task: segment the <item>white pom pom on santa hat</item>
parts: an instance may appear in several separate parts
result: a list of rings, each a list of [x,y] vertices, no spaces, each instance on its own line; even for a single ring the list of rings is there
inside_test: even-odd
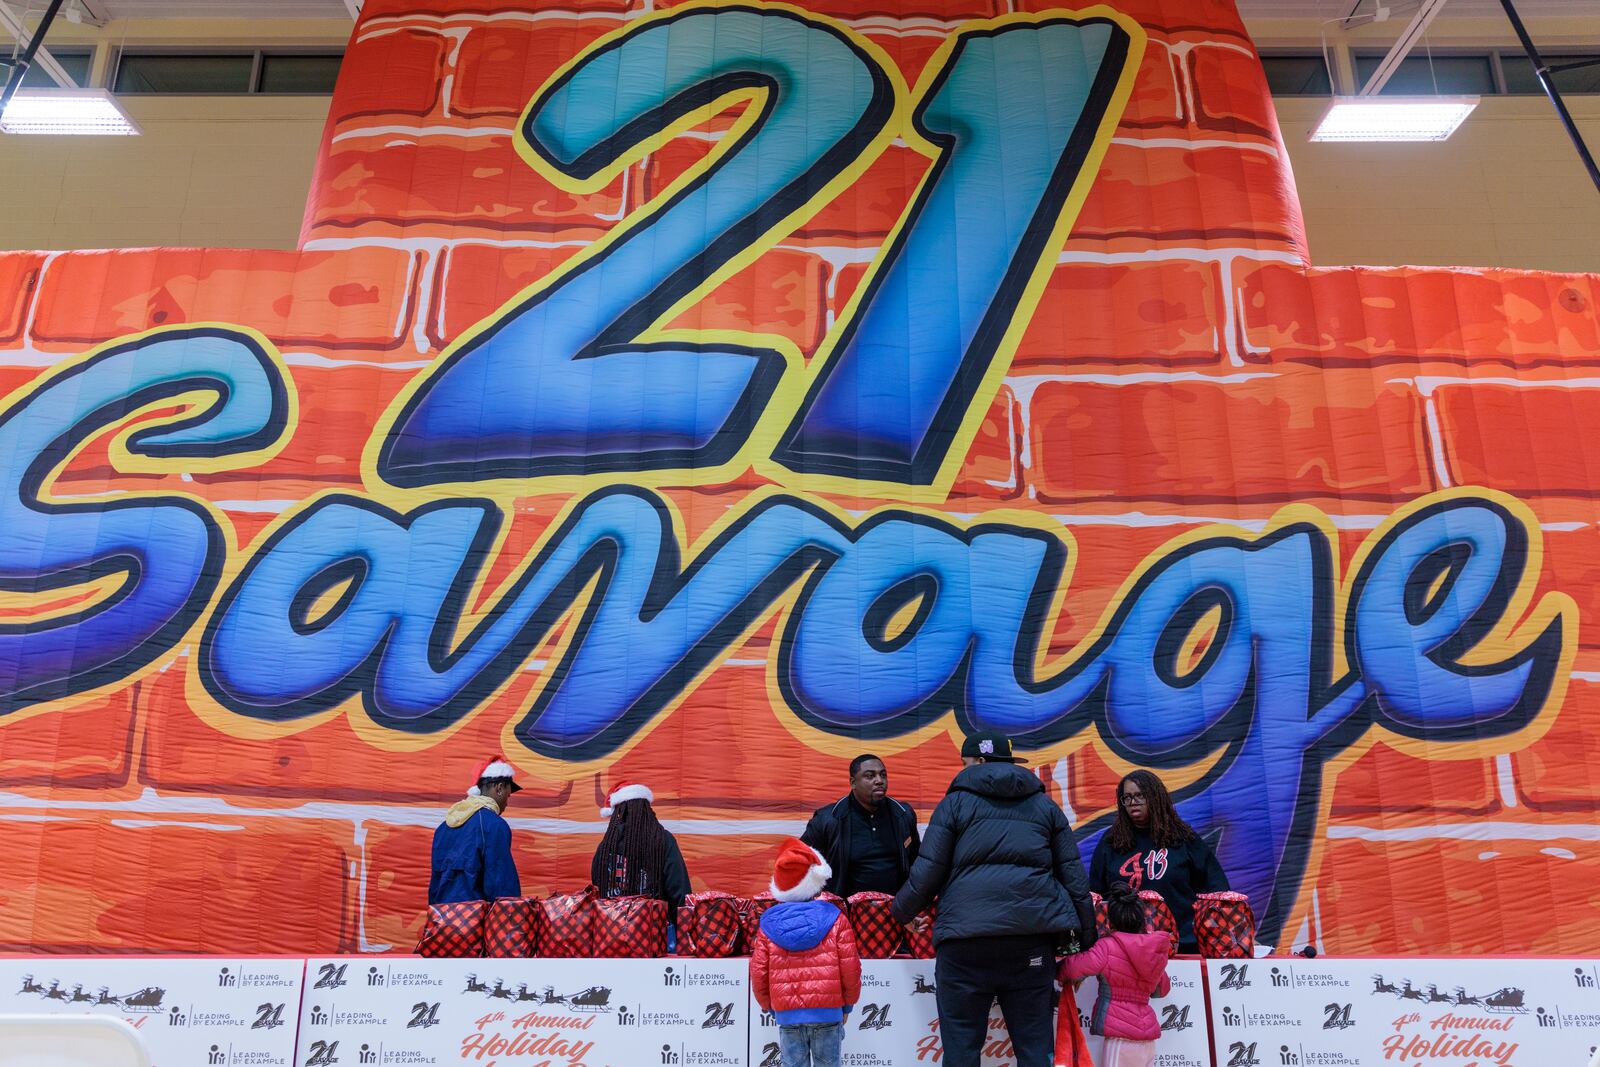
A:
[[[776,900],[783,902],[801,902],[813,899],[822,891],[833,872],[820,853],[797,838],[790,837],[781,845],[768,888]]]
[[[617,806],[627,801],[641,799],[653,803],[654,797],[652,791],[644,785],[624,780],[613,787],[607,798],[607,805],[600,809],[601,817],[609,818]]]
[[[474,784],[467,790],[468,797],[476,797],[482,795],[481,789],[476,783],[485,779],[496,779],[500,778],[513,779],[512,783],[513,791],[520,791],[520,787],[514,781],[515,769],[500,755],[496,755],[488,760],[480,769],[474,780]]]

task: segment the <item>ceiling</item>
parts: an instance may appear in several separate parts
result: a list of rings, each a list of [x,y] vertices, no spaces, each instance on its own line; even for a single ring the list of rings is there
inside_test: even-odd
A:
[[[216,17],[267,18],[349,17],[345,0],[86,0],[86,5],[101,17],[116,18]],[[1354,7],[1370,11],[1375,0],[1237,0],[1245,17],[1310,17],[1330,19],[1349,15]],[[1517,0],[1518,9],[1526,16],[1594,16],[1600,8],[1600,0]],[[1503,15],[1499,0],[1449,0],[1443,14],[1448,16]],[[1398,17],[1415,8],[1415,0],[1387,0]],[[42,6],[42,0],[13,0],[13,7]]]

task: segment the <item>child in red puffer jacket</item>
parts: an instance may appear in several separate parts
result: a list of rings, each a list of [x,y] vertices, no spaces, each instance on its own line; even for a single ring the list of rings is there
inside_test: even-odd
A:
[[[1155,1061],[1155,1042],[1162,1030],[1150,1003],[1151,997],[1164,997],[1171,991],[1166,966],[1172,944],[1168,933],[1145,933],[1143,908],[1136,892],[1125,882],[1112,884],[1106,906],[1113,934],[1099,938],[1090,950],[1065,958],[1059,974],[1063,983],[1099,974],[1100,987],[1091,1022],[1091,1032],[1106,1039],[1102,1067],[1151,1067]]]
[[[860,995],[861,964],[852,927],[836,905],[815,900],[833,873],[820,854],[794,837],[782,845],[769,889],[779,902],[764,912],[752,954],[750,973],[754,995],[763,1010],[773,1012],[779,1025],[781,1067],[840,1067],[844,1020]]]

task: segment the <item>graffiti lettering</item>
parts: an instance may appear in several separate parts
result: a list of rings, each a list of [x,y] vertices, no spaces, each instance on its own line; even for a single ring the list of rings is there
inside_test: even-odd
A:
[[[914,485],[949,484],[963,455],[951,446],[964,419],[982,415],[995,382],[1029,317],[1104,151],[1103,124],[1121,110],[1111,106],[1130,55],[1130,34],[1115,22],[1097,19],[1011,25],[959,35],[946,62],[922,87],[913,126],[938,152],[934,165],[842,328],[774,457],[788,470]],[[1031,213],[971,210],[1003,183],[1016,190],[1016,203],[1031,205]],[[972,403],[986,383],[982,404]]]
[[[787,10],[729,7],[684,11],[642,22],[585,55],[534,98],[521,125],[528,160],[566,183],[605,183],[615,171],[708,113],[748,100],[747,111],[715,152],[671,190],[469,337],[427,374],[400,412],[377,462],[382,476],[397,485],[717,466],[744,446],[787,365],[799,358],[758,343],[707,343],[703,336],[640,341],[639,337],[765,247],[839,189],[845,165],[887,140],[898,96],[881,60],[834,25]],[[693,391],[669,387],[686,379],[697,383]]]
[[[886,508],[857,520],[805,496],[755,493],[685,557],[671,505],[649,490],[612,486],[577,501],[476,617],[468,617],[503,520],[492,500],[439,500],[403,513],[346,493],[307,502],[262,538],[210,612],[194,662],[203,688],[234,714],[286,724],[357,699],[380,726],[423,735],[445,730],[493,695],[564,618],[573,620],[563,648],[513,732],[532,753],[567,761],[604,758],[646,729],[775,610],[783,621],[769,676],[780,703],[814,729],[851,737],[903,736],[953,715],[962,726],[1006,729],[1042,748],[1089,731],[1124,759],[1160,768],[1212,764],[1179,798],[1183,812],[1208,829],[1235,884],[1265,904],[1264,930],[1283,917],[1305,861],[1325,767],[1377,726],[1401,738],[1501,737],[1525,727],[1549,699],[1568,648],[1560,597],[1547,597],[1528,615],[1537,526],[1512,500],[1449,491],[1415,503],[1370,535],[1341,594],[1329,529],[1307,508],[1290,509],[1260,535],[1222,529],[1178,541],[1143,567],[1084,644],[1053,664],[1039,658],[1070,582],[1071,537],[1035,515],[998,512],[968,526],[920,509]],[[115,564],[135,575],[101,605],[0,639],[13,680],[12,705],[98,686],[147,662],[186,631],[209,597],[226,554],[200,504],[120,500],[80,503],[58,518],[38,496],[45,474],[96,428],[209,380],[225,400],[199,416],[128,433],[129,454],[223,452],[272,440],[288,394],[275,360],[237,336],[201,331],[156,334],[119,345],[51,377],[0,420],[26,471],[5,507],[21,524],[105,517],[101,539],[133,508],[161,539],[76,543],[68,532],[46,568],[13,564],[11,581],[30,590],[85,582]],[[79,636],[111,615],[121,644],[99,646]],[[185,377],[172,378],[171,346],[182,345]],[[1261,822],[1262,806],[1295,818]],[[1192,634],[1202,627],[1210,638],[1200,653]]]
[[[961,30],[930,66],[914,116],[902,122],[906,91],[876,48],[841,26],[786,10],[730,5],[642,20],[582,55],[533,99],[521,125],[525,158],[560,184],[589,189],[689,124],[743,99],[749,106],[720,147],[664,194],[467,336],[401,396],[380,439],[375,468],[391,484],[409,487],[621,472],[659,482],[674,476],[700,482],[767,458],[748,449],[768,441],[762,413],[793,422],[772,447],[776,475],[879,481],[892,497],[947,490],[1081,205],[1125,102],[1144,39],[1136,25],[1111,18],[1010,18]],[[816,211],[851,180],[899,132],[936,157],[928,177],[817,360],[810,390],[800,399],[799,352],[746,339],[681,336],[656,329]],[[1033,209],[1001,216],[970,209],[1003,180]],[[669,70],[668,79],[625,77],[628,68]],[[948,301],[912,301],[912,289],[950,294]],[[768,405],[782,383],[795,399]],[[693,391],[666,387],[690,378]]]
[[[1559,700],[1577,638],[1570,599],[1534,591],[1542,553],[1537,521],[1509,496],[1454,488],[1413,501],[1372,531],[1342,577],[1331,520],[1312,507],[1287,507],[1257,532],[1220,524],[1178,538],[1148,557],[1073,649],[1050,655],[1078,558],[1069,530],[1041,512],[991,510],[969,520],[908,503],[849,512],[813,492],[844,487],[855,497],[941,502],[1033,308],[1123,105],[1144,37],[1122,17],[1017,16],[964,26],[929,63],[914,113],[882,54],[843,26],[785,8],[697,5],[639,18],[576,58],[532,100],[521,127],[529,161],[571,189],[592,185],[713,112],[745,107],[709,157],[602,239],[469,332],[403,392],[370,434],[362,474],[368,493],[332,492],[298,502],[243,548],[217,509],[183,493],[57,499],[52,482],[82,449],[111,433],[110,464],[120,472],[210,472],[262,463],[293,433],[297,405],[280,357],[261,336],[229,326],[187,326],[126,338],[67,362],[6,400],[0,414],[0,589],[16,609],[0,627],[0,716],[118,684],[163,661],[193,633],[189,695],[230,722],[289,732],[343,710],[425,743],[493,701],[548,643],[555,647],[509,729],[527,757],[571,764],[612,758],[647,732],[763,625],[776,631],[766,665],[772,708],[818,734],[861,739],[907,738],[936,728],[1004,729],[1029,748],[1064,754],[1090,741],[1119,761],[1177,771],[1179,810],[1206,834],[1272,943],[1290,917],[1312,864],[1328,777],[1379,737],[1398,747],[1512,738]],[[896,135],[934,157],[928,176],[812,363],[771,339],[659,329],[843,188]],[[663,485],[724,485],[754,465],[778,484],[745,493],[693,544]],[[504,560],[508,499],[546,482],[569,499],[534,550]],[[973,210],[1002,176],[1025,211]],[[1087,827],[1086,850],[1109,823],[1108,814]]]
[[[0,711],[8,712],[112,683],[161,656],[178,641],[215,590],[225,559],[225,520],[211,507],[189,496],[153,495],[89,502],[61,502],[50,494],[55,475],[93,437],[144,413],[167,410],[165,418],[115,438],[110,453],[126,470],[177,468],[194,471],[247,467],[269,457],[287,439],[294,403],[276,354],[265,339],[244,329],[164,329],[122,341],[65,364],[9,399],[0,418],[0,456],[7,457],[0,499],[0,588],[44,608],[25,621],[0,623]],[[90,602],[51,612],[49,599],[89,585],[103,588]]]
[[[1408,508],[1369,539],[1342,606],[1327,529],[1296,517],[1257,536],[1221,530],[1156,555],[1089,641],[1056,666],[1037,662],[1041,637],[1054,623],[1072,542],[1023,515],[961,527],[929,513],[888,508],[855,523],[810,499],[770,493],[741,508],[683,562],[670,504],[644,489],[610,488],[577,502],[471,626],[462,618],[501,522],[497,508],[484,500],[429,505],[403,516],[346,494],[319,499],[270,535],[223,595],[200,644],[199,670],[208,690],[236,713],[280,722],[302,719],[357,695],[372,719],[389,728],[426,733],[448,728],[502,686],[564,617],[572,631],[514,734],[533,753],[564,760],[602,759],[648,728],[775,609],[785,617],[770,678],[784,706],[814,729],[849,737],[900,737],[954,714],[962,726],[1006,728],[1042,747],[1089,730],[1126,760],[1163,768],[1213,761],[1207,774],[1180,794],[1180,810],[1208,830],[1235,884],[1263,903],[1265,929],[1289,907],[1272,892],[1303,868],[1325,767],[1377,726],[1407,738],[1454,739],[1468,720],[1451,700],[1419,699],[1415,678],[1437,673],[1436,693],[1471,678],[1475,737],[1504,736],[1526,727],[1551,694],[1567,646],[1560,598],[1548,598],[1526,619],[1530,525],[1514,504],[1486,495],[1443,493]],[[1205,653],[1182,662],[1176,651],[1205,616],[1221,617]],[[1262,805],[1297,818],[1261,826]],[[256,669],[266,655],[285,665],[272,673]],[[1368,648],[1382,649],[1382,662],[1369,670]],[[1332,652],[1341,636],[1347,651],[1341,666]],[[333,601],[313,618],[305,605]]]

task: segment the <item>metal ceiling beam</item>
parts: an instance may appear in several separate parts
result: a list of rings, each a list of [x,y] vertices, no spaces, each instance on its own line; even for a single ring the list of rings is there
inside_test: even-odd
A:
[[[1378,94],[1418,43],[1422,40],[1428,27],[1448,0],[1423,0],[1411,21],[1357,95],[1368,96]]]
[[[64,88],[77,88],[77,82],[41,44],[36,50],[31,58],[32,62],[44,69],[57,84]],[[18,44],[26,48],[31,38],[22,20],[7,0],[0,0],[0,24],[14,37]]]
[[[1555,109],[1589,176],[1600,191],[1600,167],[1570,113],[1558,88],[1552,79],[1552,75],[1564,69],[1574,69],[1591,65],[1592,61],[1563,64],[1552,66],[1543,59],[1512,0],[1501,0],[1501,4],[1524,50],[1535,70],[1538,80]]]
[[[21,83],[33,62],[42,50],[42,42],[65,0],[51,0],[33,34],[28,37],[21,53],[11,63],[4,89],[0,93],[0,116],[2,116],[20,88]],[[74,86],[69,76],[66,81],[67,88]],[[19,36],[18,40],[21,44],[23,39]]]
[[[1366,4],[1368,0],[1355,0],[1349,11],[1338,20],[1346,30],[1355,26],[1359,20],[1368,21],[1379,21],[1376,12],[1370,13],[1364,13],[1362,9]]]

